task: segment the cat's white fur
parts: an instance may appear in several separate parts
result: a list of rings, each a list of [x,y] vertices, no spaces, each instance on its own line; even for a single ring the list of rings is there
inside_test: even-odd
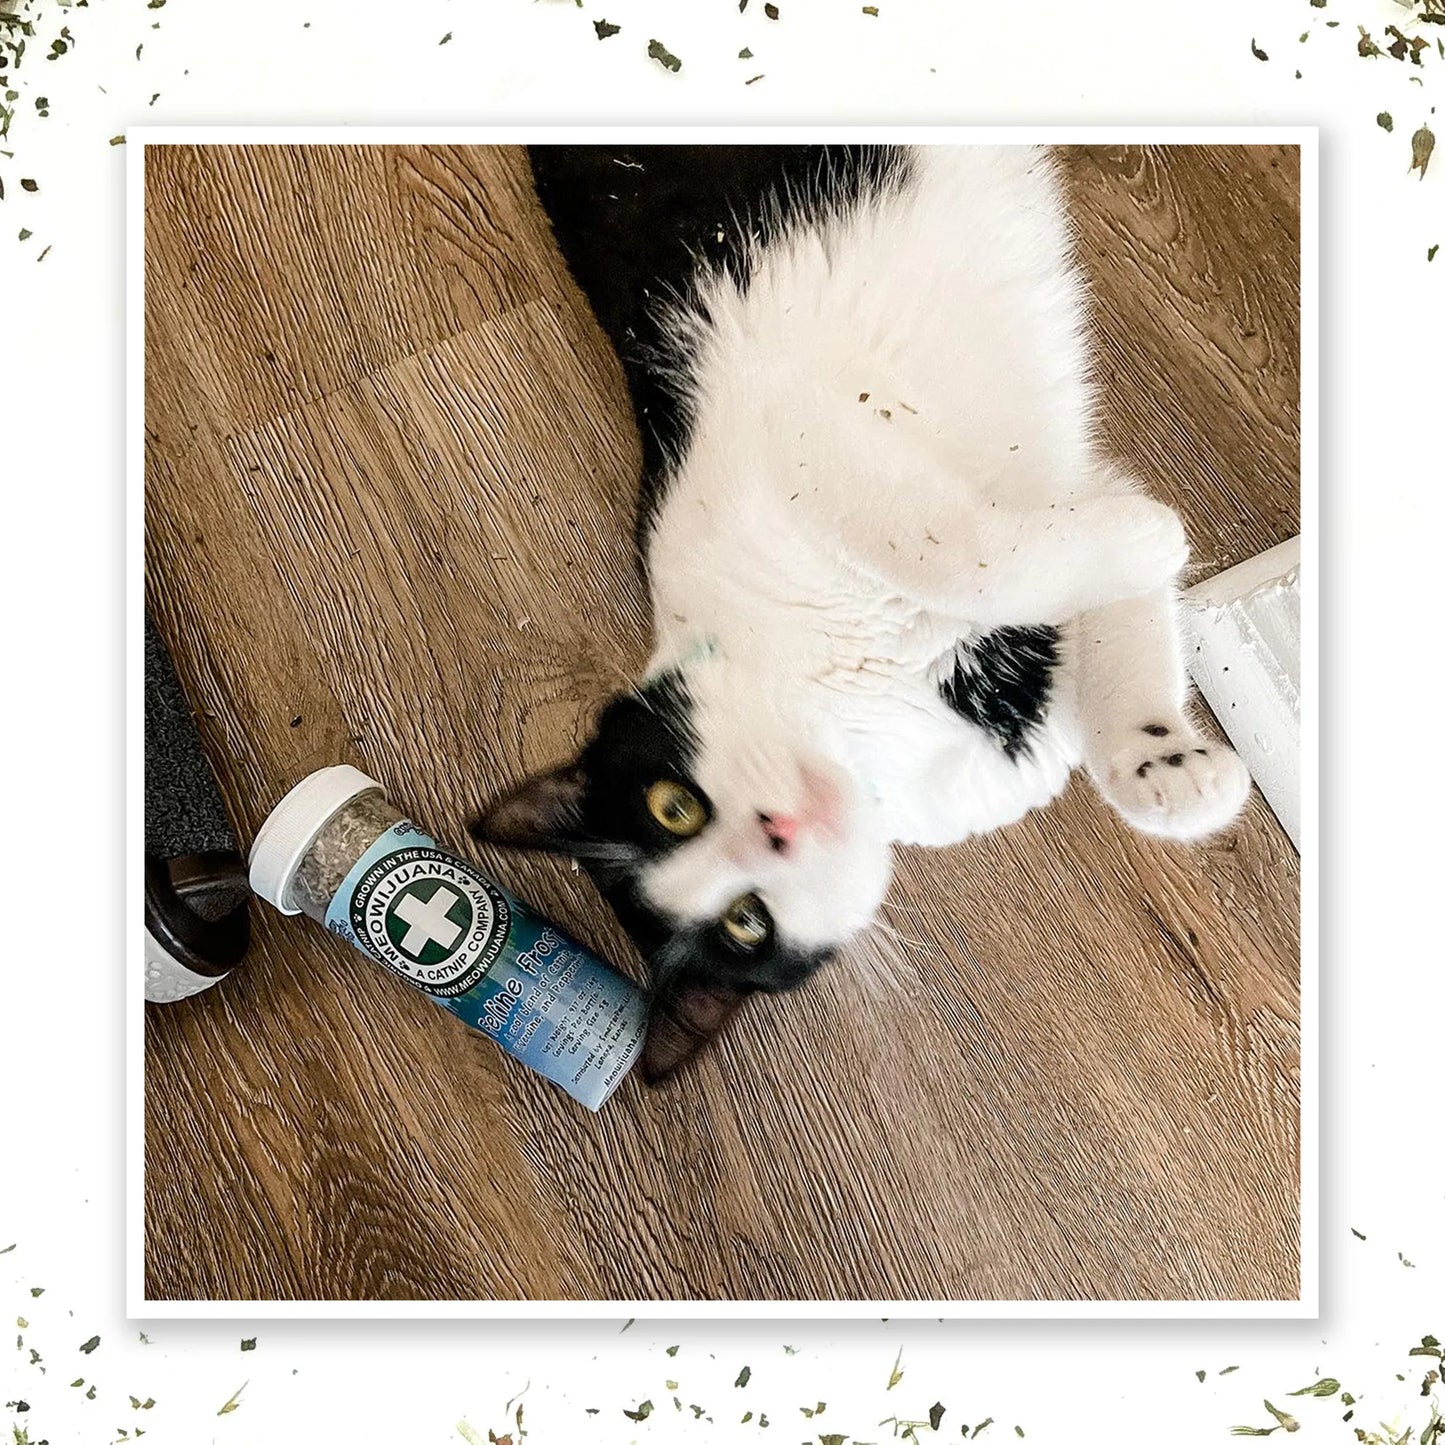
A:
[[[702,283],[703,309],[679,308],[672,325],[687,359],[695,426],[646,539],[657,643],[651,669],[681,668],[694,702],[699,782],[716,810],[710,827],[644,875],[651,901],[683,920],[713,919],[741,892],[758,891],[784,937],[803,945],[835,944],[871,921],[889,885],[893,842],[944,845],[1006,824],[1055,797],[1081,762],[1106,800],[1136,828],[1171,839],[1199,839],[1235,818],[1250,784],[1233,752],[1200,736],[1189,720],[1173,590],[1188,549],[1176,514],[1146,496],[1097,446],[1084,302],[1060,180],[1050,155],[1028,147],[919,148],[910,181],[827,223],[758,241],[745,294],[724,274]],[[1018,761],[947,707],[937,691],[959,641],[999,625],[1060,624],[1064,649],[1047,721]],[[798,818],[796,844],[778,853],[758,815]]]

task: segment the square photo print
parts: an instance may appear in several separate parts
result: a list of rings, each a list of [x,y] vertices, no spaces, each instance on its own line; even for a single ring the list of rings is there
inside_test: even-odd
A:
[[[1314,247],[1313,135],[968,132],[660,131],[361,133],[132,132],[132,283],[134,506],[143,510],[143,791],[145,966],[132,1003],[132,1313],[706,1314],[1307,1313],[1313,1181],[1301,1195],[1313,961],[1302,968],[1300,882],[1311,863],[1300,682],[1313,576],[1301,577],[1302,377],[1314,366],[1300,275]]]

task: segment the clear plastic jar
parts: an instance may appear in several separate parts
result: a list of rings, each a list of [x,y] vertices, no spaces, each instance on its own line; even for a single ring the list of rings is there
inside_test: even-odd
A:
[[[265,820],[250,853],[250,879],[253,890],[284,913],[310,916],[500,1045],[508,1054],[556,1083],[589,1109],[598,1110],[636,1061],[646,1034],[648,1001],[641,990],[479,872],[473,864],[442,849],[388,801],[380,784],[353,767],[342,765],[311,774],[288,793]]]

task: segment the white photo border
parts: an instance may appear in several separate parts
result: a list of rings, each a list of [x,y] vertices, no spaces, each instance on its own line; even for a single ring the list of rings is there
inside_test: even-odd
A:
[[[1319,1245],[1319,557],[1319,134],[1317,126],[727,125],[479,125],[361,126],[138,126],[126,131],[126,235],[125,764],[126,836],[125,1303],[129,1320],[192,1319],[257,1320],[503,1320],[672,1319],[676,1320],[1011,1319],[1207,1320],[1318,1319],[1320,1314]],[[602,145],[811,143],[1125,145],[1293,145],[1300,149],[1300,468],[1302,585],[1302,785],[1300,1020],[1300,1297],[1293,1300],[954,1301],[472,1300],[382,1301],[152,1300],[144,1295],[144,1007],[143,801],[144,665],[144,166],[149,147],[176,145],[521,145],[540,142]]]

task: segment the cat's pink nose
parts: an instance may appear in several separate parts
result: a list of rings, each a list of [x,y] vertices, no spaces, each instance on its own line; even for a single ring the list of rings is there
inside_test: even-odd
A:
[[[787,851],[794,843],[800,828],[800,821],[795,817],[787,815],[760,813],[759,819],[774,851],[781,853]]]

